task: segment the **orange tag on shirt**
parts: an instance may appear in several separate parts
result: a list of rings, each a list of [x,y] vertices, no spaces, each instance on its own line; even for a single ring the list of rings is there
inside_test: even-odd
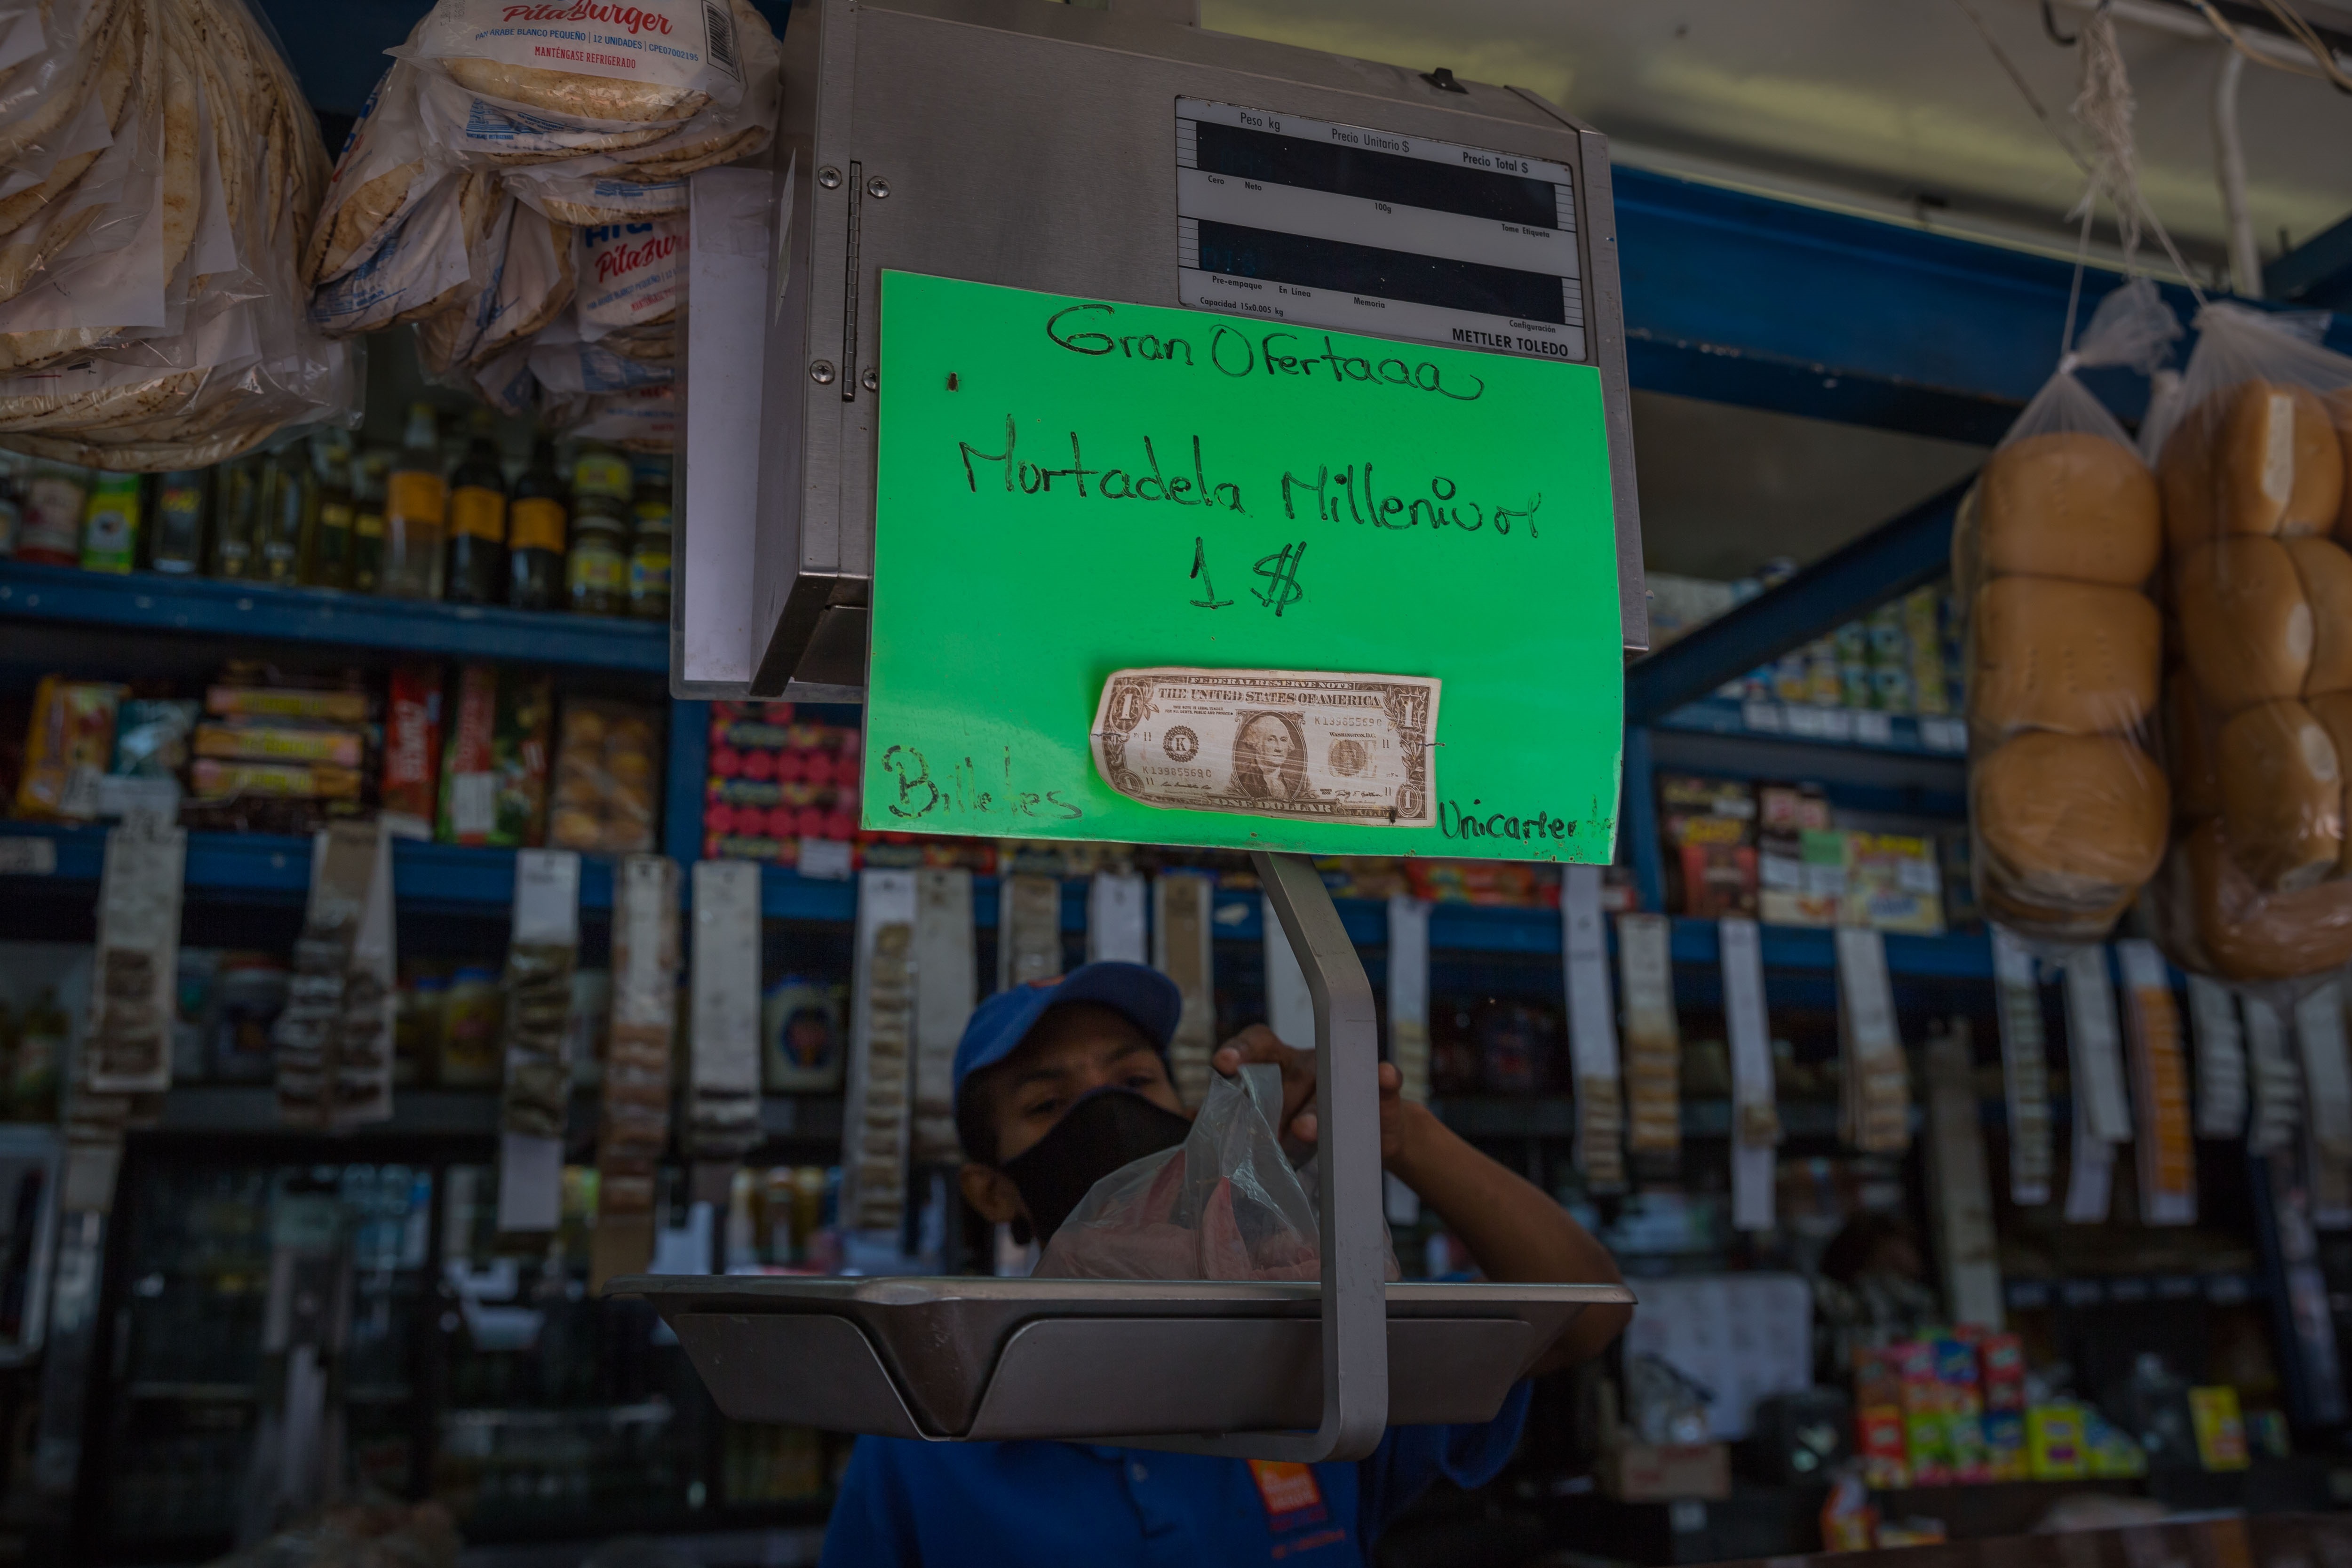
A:
[[[1276,1532],[1323,1521],[1328,1516],[1312,1468],[1303,1462],[1247,1460],[1267,1513],[1270,1531]]]

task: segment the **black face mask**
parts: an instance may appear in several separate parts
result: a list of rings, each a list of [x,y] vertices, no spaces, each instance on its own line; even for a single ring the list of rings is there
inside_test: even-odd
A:
[[[1191,1120],[1156,1104],[1134,1090],[1113,1087],[1092,1091],[1076,1101],[1037,1143],[1001,1167],[1023,1195],[1039,1245],[1048,1240],[1099,1179],[1130,1163],[1182,1143],[1192,1129]],[[1014,1221],[1015,1239],[1026,1242],[1020,1221]]]

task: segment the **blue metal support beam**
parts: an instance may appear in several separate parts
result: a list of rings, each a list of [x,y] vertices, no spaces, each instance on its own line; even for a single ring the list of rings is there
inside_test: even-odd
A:
[[[2347,217],[2265,266],[2263,272],[2264,292],[2270,299],[2295,305],[2352,310],[2352,217]]]
[[[1672,645],[1627,667],[1625,680],[1625,722],[1630,727],[1648,725],[1734,679],[1915,587],[1937,579],[1948,571],[1953,520],[1972,479],[1959,482],[1844,546],[1791,578]]]

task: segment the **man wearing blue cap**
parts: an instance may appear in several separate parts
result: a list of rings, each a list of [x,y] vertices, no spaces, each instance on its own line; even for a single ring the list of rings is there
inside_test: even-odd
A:
[[[1156,1568],[1245,1563],[1369,1563],[1376,1531],[1440,1476],[1473,1487],[1497,1474],[1515,1447],[1529,1400],[1523,1382],[1485,1426],[1391,1428],[1369,1459],[1307,1467],[1056,1442],[949,1444],[861,1436],[845,1472],[824,1545],[824,1568],[1087,1563],[1089,1568]],[[1175,984],[1143,964],[1097,962],[1056,981],[1013,988],[982,1003],[961,1040],[954,1063],[957,1124],[966,1155],[961,1190],[972,1210],[1043,1244],[1103,1174],[1182,1142],[1190,1127],[1163,1059],[1181,1007]],[[1620,1275],[1606,1251],[1541,1190],[1470,1147],[1423,1108],[1402,1101],[1395,1067],[1380,1067],[1382,1161],[1461,1240],[1489,1279],[1521,1282],[1615,1282]],[[1215,1053],[1214,1067],[1230,1077],[1247,1062],[1274,1062],[1284,1074],[1283,1138],[1313,1142],[1315,1060],[1255,1025]],[[1580,1315],[1533,1371],[1552,1371],[1593,1356],[1623,1329],[1630,1309],[1593,1305]]]

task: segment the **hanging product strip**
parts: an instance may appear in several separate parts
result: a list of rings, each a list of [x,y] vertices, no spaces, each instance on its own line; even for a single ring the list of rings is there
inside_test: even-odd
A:
[[[2294,1007],[2294,1027],[2303,1064],[2305,1096],[2306,1161],[2313,1225],[2326,1230],[2352,1227],[2352,1066],[2347,1063],[2341,983],[2331,981],[2310,991]]]
[[[1105,870],[1096,872],[1090,879],[1087,907],[1087,954],[1088,962],[1110,961],[1145,963],[1148,949],[1145,921],[1147,889],[1144,877],[1133,872]]]
[[[1624,1187],[1623,1115],[1619,1072],[1619,1049],[1608,974],[1605,926],[1600,904],[1601,868],[1573,864],[1563,868],[1561,896],[1564,976],[1568,1000],[1577,1127],[1573,1158],[1592,1188],[1604,1192]]]
[[[753,862],[703,860],[693,866],[692,1026],[684,1146],[688,1159],[701,1163],[730,1163],[739,1161],[760,1142],[760,1083],[761,944],[760,867]]]
[[[185,831],[142,812],[109,832],[100,891],[91,1028],[66,1100],[67,1158],[60,1205],[69,1214],[102,1215],[110,1211],[126,1129],[135,1113],[135,1098],[169,1088],[171,1035],[175,1014],[177,957],[185,844]]]
[[[850,1230],[887,1233],[894,1239],[905,1217],[911,1118],[913,994],[911,955],[918,901],[915,872],[870,868],[861,872],[854,962],[851,1049],[845,1131],[842,1223]],[[1008,883],[1038,879],[1054,889],[1051,879],[1013,879]]]
[[[503,984],[501,1142],[496,1212],[498,1230],[509,1236],[555,1231],[561,1221],[562,1145],[568,1118],[571,1075],[568,1025],[578,947],[579,855],[571,851],[523,849],[517,852],[513,921]]]
[[[331,1131],[391,1118],[394,956],[389,842],[377,823],[337,822],[314,839],[310,890],[303,931],[297,941],[287,1003],[272,1028],[278,1118],[287,1126]]]
[[[2011,1198],[2020,1207],[2039,1206],[2051,1201],[2054,1157],[2045,1029],[2034,959],[2022,943],[2003,926],[1991,927],[2009,1139]]]
[[[620,861],[614,881],[613,1013],[607,1045],[598,1142],[598,1217],[594,1234],[593,1283],[646,1268],[654,1254],[656,1171],[668,1142],[677,983],[679,960],[677,864],[660,855],[632,855]]]
[[[1060,884],[1055,877],[1014,874],[1001,879],[1000,894],[998,989],[1057,977],[1064,968],[1060,927]]]
[[[1679,1097],[1681,1057],[1677,1017],[1672,994],[1671,920],[1664,915],[1625,914],[1618,917],[1618,948],[1624,1026],[1623,1056],[1629,1123],[1627,1147],[1636,1154],[1678,1160],[1681,1136]]]
[[[1431,904],[1402,893],[1391,895],[1388,901],[1388,1028],[1390,1058],[1400,1072],[1402,1098],[1412,1104],[1426,1104],[1430,1091],[1429,972],[1429,923]]]
[[[1188,1108],[1196,1108],[1205,1100],[1212,1074],[1211,1058],[1216,1045],[1213,987],[1213,883],[1208,876],[1188,871],[1164,871],[1153,879],[1153,963],[1178,986],[1182,1009],[1167,1054],[1179,1100]]]
[[[1841,1117],[1845,1142],[1868,1153],[1900,1154],[1910,1144],[1910,1100],[1908,1075],[1895,1018],[1882,934],[1874,930],[1841,926],[1835,932],[1841,1048],[1844,1058],[1841,1079]]]
[[[2161,955],[2152,942],[2132,938],[2115,944],[2123,980],[2133,1100],[2137,1116],[2136,1148],[2141,1222],[2147,1225],[2190,1225],[2197,1220],[2197,1190],[2187,1070],[2182,1058],[2180,1018]]]
[[[2190,974],[2188,983],[2196,1055],[2195,1131],[2198,1137],[2234,1139],[2245,1132],[2248,1115],[2248,1066],[2236,999],[2227,988],[2205,976]]]
[[[2131,1117],[2125,1089],[2115,995],[2109,982],[2106,952],[2103,945],[2074,948],[2064,962],[2074,1131],[2065,1216],[2069,1223],[2094,1224],[2105,1221],[2110,1209],[2114,1146],[2131,1138]]]
[[[1968,1023],[1963,1018],[1929,1039],[1923,1052],[1927,1094],[1927,1162],[1937,1247],[1952,1321],[1998,1331],[2003,1325],[2004,1311],[1990,1191]]]
[[[971,875],[961,868],[925,868],[915,873],[917,892],[913,933],[913,1091],[912,1156],[918,1163],[944,1163],[958,1162],[961,1154],[954,1113],[952,1058],[975,1003],[976,965]]]
[[[2249,995],[2242,999],[2252,1088],[2252,1110],[2246,1147],[2250,1155],[2269,1155],[2286,1150],[2302,1121],[2303,1079],[2285,1037],[2285,1026],[2274,1006],[2265,998]]]
[[[1765,1002],[1759,928],[1754,921],[1728,917],[1718,921],[1718,939],[1733,1095],[1731,1141],[1734,1227],[1742,1230],[1766,1230],[1774,1225],[1777,1148],[1782,1133],[1776,1108],[1771,1047]]]

